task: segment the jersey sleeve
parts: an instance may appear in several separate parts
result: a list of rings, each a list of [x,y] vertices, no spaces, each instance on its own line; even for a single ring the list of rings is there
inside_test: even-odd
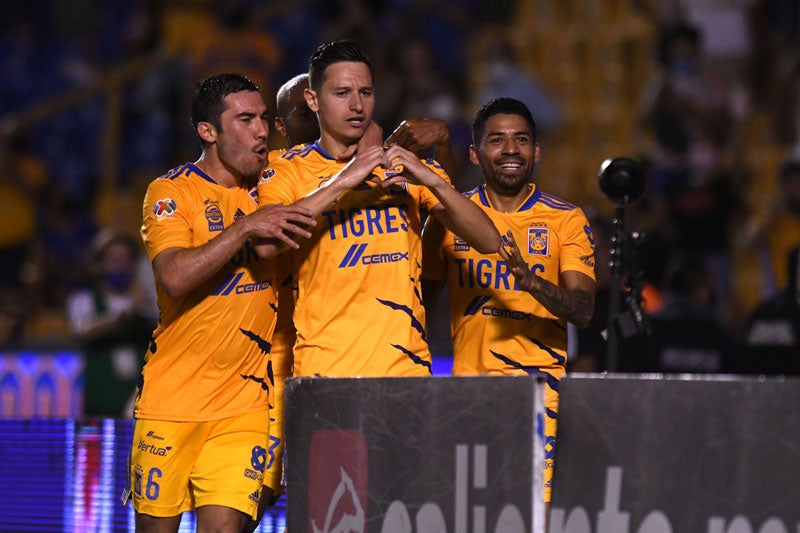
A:
[[[277,204],[289,205],[300,199],[296,185],[299,178],[295,166],[285,159],[279,158],[272,163],[264,172],[259,180],[258,187],[258,205],[261,206]]]
[[[192,231],[192,205],[184,190],[172,179],[156,179],[149,185],[145,195],[143,210],[143,222],[141,233],[145,249],[151,261],[161,252],[171,247],[188,248],[193,246]]]
[[[440,203],[438,199],[427,187],[421,187],[421,207],[430,212],[431,209]],[[452,187],[452,182],[442,166],[432,158],[428,159],[423,161],[426,165],[444,180]]]
[[[444,252],[446,229],[435,217],[429,216],[425,225],[422,236],[423,255],[421,276],[426,279],[436,281],[444,280],[446,276],[446,261]]]
[[[576,208],[571,212],[571,216],[566,220],[564,228],[565,232],[565,237],[560,256],[560,272],[577,271],[585,274],[595,280],[595,273],[594,268],[595,260],[593,238],[590,225],[582,209]]]

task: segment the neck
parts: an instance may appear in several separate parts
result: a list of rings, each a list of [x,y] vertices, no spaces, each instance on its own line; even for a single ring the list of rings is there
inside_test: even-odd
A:
[[[532,183],[525,183],[517,192],[511,191],[499,190],[486,183],[485,188],[487,194],[491,202],[493,208],[499,212],[508,213],[516,211],[522,204],[529,195],[533,187]]]
[[[322,132],[318,143],[325,151],[337,160],[350,160],[356,152],[359,139],[347,141],[341,141],[323,132]]]
[[[232,188],[244,186],[242,176],[238,176],[233,173],[217,158],[209,156],[206,152],[203,152],[198,160],[193,164],[209,176],[218,184],[228,188]]]

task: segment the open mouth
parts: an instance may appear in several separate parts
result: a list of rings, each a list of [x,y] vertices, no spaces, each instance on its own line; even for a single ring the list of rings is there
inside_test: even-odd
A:
[[[522,162],[515,160],[513,161],[505,161],[498,163],[498,167],[506,171],[511,172],[515,172],[522,168]]]

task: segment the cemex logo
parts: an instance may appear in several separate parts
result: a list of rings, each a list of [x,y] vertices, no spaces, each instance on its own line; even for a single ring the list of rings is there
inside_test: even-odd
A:
[[[312,436],[309,453],[309,492],[308,496],[309,532],[318,533],[366,533],[366,522],[368,483],[368,454],[365,436],[358,430],[316,430]]]

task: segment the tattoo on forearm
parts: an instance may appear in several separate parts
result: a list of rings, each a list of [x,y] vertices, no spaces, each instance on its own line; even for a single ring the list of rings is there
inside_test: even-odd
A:
[[[568,291],[538,276],[532,275],[529,291],[548,311],[577,325],[587,325],[593,315],[593,302],[591,296],[585,292],[577,290]]]

